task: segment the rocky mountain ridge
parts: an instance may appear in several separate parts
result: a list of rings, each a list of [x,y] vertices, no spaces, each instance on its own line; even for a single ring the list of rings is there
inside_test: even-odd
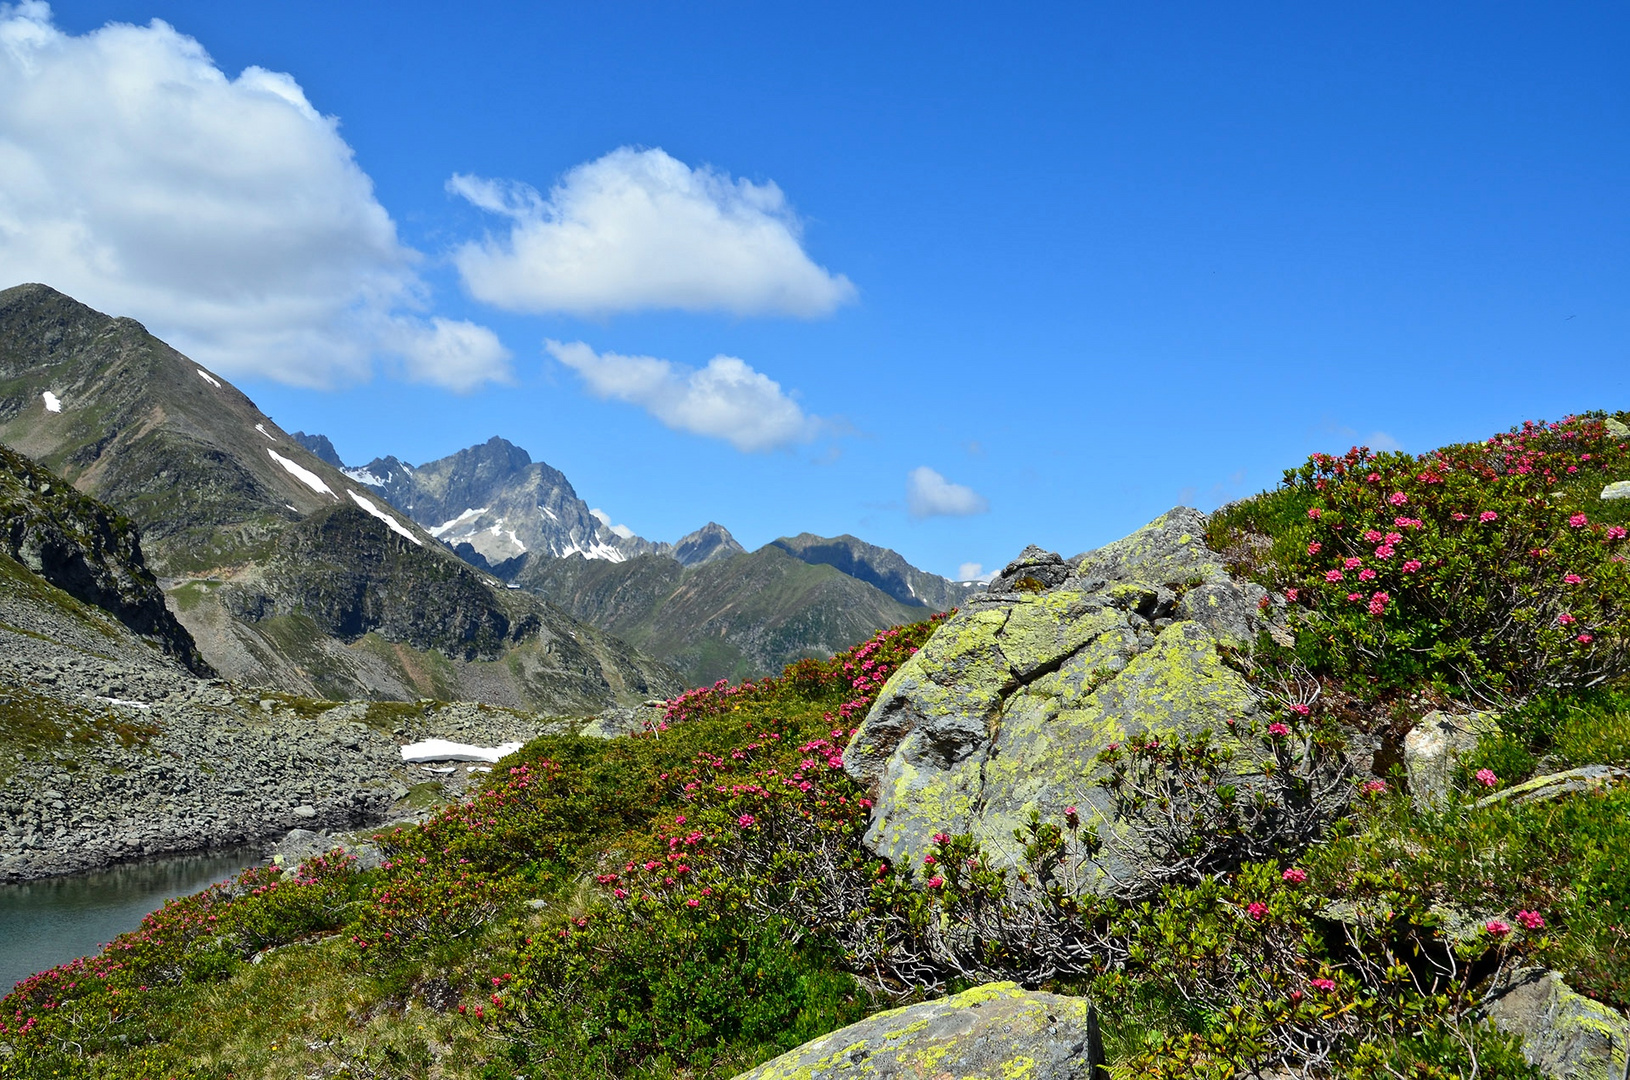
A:
[[[829,655],[872,630],[921,618],[923,614],[953,608],[980,588],[916,569],[897,553],[847,535],[831,538],[802,533],[749,553],[715,521],[673,543],[647,541],[618,526],[579,497],[564,475],[500,436],[417,467],[390,456],[357,468],[344,466],[327,436],[296,434],[301,443],[404,512],[475,567],[562,607],[577,618],[629,641],[679,670],[691,684],[772,674],[798,658]]]
[[[283,431],[231,384],[158,340],[133,320],[107,317],[41,284],[0,290],[0,442],[35,459],[134,522],[142,531],[144,551],[178,618],[214,669],[233,680],[315,697],[472,698],[510,706],[559,711],[661,695],[679,687],[672,672],[537,599],[512,590],[452,555],[426,530]],[[451,609],[430,610],[420,594],[453,601]],[[325,548],[318,554],[311,537],[320,534]]]
[[[528,560],[576,556],[617,562],[641,555],[666,555],[687,566],[743,551],[725,529],[713,522],[672,544],[641,539],[583,501],[563,474],[545,463],[533,461],[527,451],[496,435],[488,441],[415,467],[393,456],[379,457],[361,467],[338,466],[350,477],[389,501],[473,564],[505,578],[513,577]],[[339,462],[331,443],[325,436],[300,434],[299,439]]]

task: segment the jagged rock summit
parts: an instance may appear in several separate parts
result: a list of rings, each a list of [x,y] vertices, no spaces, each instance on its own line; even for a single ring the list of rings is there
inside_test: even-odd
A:
[[[974,597],[892,676],[845,751],[845,768],[875,800],[867,847],[898,862],[919,866],[935,832],[972,833],[998,863],[1018,864],[1013,834],[1034,811],[1057,824],[1072,804],[1087,827],[1106,828],[1110,799],[1095,775],[1095,757],[1107,744],[1145,733],[1160,736],[1226,730],[1226,720],[1253,714],[1256,698],[1244,679],[1224,662],[1221,648],[1247,648],[1266,625],[1258,608],[1266,590],[1230,577],[1220,557],[1204,545],[1204,514],[1181,506],[1121,541],[1068,560],[1031,546]]]
[[[512,578],[531,560],[577,556],[614,562],[649,554],[670,556],[686,566],[743,551],[722,526],[712,523],[672,544],[642,539],[581,499],[563,473],[543,462],[533,461],[527,451],[496,435],[487,441],[417,467],[392,456],[380,457],[359,468],[344,468],[345,474],[387,499],[468,561],[505,578]],[[327,437],[301,436],[315,453],[334,451]]]

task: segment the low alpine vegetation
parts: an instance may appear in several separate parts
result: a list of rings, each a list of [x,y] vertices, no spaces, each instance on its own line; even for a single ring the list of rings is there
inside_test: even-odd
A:
[[[1630,690],[1626,689],[1627,505],[1598,498],[1604,483],[1630,475],[1630,456],[1603,417],[1586,415],[1428,454],[1317,455],[1274,490],[1212,516],[1208,542],[1265,587],[1295,636],[1229,658],[1255,687],[1261,708],[1217,731],[1170,743],[1139,732],[1104,747],[1089,767],[1112,797],[1106,829],[1070,807],[1055,821],[1036,813],[1014,836],[1021,864],[999,867],[971,836],[939,832],[919,865],[894,865],[862,844],[872,804],[842,768],[846,745],[894,671],[935,632],[939,619],[886,631],[828,661],[799,661],[777,677],[701,688],[675,697],[651,729],[627,739],[545,736],[505,760],[469,800],[377,837],[386,859],[374,870],[334,855],[285,871],[267,868],[169,905],[97,957],[35,976],[6,999],[0,1019],[0,1077],[276,1076],[725,1077],[884,1007],[998,978],[1096,999],[1118,1077],[1232,1077],[1279,1069],[1318,1077],[1515,1078],[1539,1075],[1482,1014],[1497,978],[1527,965],[1557,970],[1573,988],[1615,1009],[1630,1004],[1630,788],[1607,779],[1559,798],[1529,798],[1546,775],[1583,766],[1630,767]],[[1431,709],[1498,712],[1500,726],[1461,759],[1441,797],[1425,798],[1391,762],[1408,728]]]

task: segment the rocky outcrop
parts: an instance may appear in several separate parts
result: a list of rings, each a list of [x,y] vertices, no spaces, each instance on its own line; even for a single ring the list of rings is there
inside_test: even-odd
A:
[[[1253,714],[1254,692],[1224,658],[1226,649],[1247,650],[1266,623],[1260,607],[1268,596],[1260,586],[1234,580],[1203,540],[1204,514],[1179,507],[1122,541],[1068,560],[1031,546],[992,582],[987,593],[975,596],[890,678],[844,754],[845,768],[875,800],[866,845],[894,861],[918,866],[935,832],[972,833],[999,864],[1013,865],[1019,856],[1012,835],[1034,811],[1057,823],[1072,804],[1085,822],[1107,832],[1111,802],[1095,770],[1095,758],[1108,744],[1139,736],[1174,737],[1208,729],[1223,734],[1228,720]]]
[[[884,1012],[812,1041],[739,1076],[736,1080],[942,1080],[1096,1080],[1105,1073],[1095,1014],[1086,999],[1020,990],[1013,982],[984,985],[951,997]]]
[[[1548,1075],[1563,1080],[1621,1080],[1625,1073],[1630,1045],[1630,1022],[1622,1013],[1571,990],[1556,971],[1524,969],[1505,975],[1494,988],[1485,1013],[1499,1030],[1520,1036],[1525,1059]]]
[[[126,517],[78,491],[60,477],[22,455],[0,446],[0,550],[69,596],[110,613],[133,632],[149,640],[197,674],[213,675],[190,634],[167,609],[163,594],[146,565],[136,526]]]
[[[1434,709],[1416,722],[1404,740],[1404,762],[1410,795],[1417,806],[1423,807],[1443,802],[1452,786],[1454,772],[1461,759],[1475,749],[1481,736],[1499,733],[1498,717],[1491,713],[1448,714]]]

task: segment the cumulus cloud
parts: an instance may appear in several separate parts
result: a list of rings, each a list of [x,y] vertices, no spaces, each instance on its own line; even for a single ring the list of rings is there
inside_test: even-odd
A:
[[[960,582],[978,582],[987,583],[994,578],[998,571],[984,571],[981,562],[966,562],[959,565],[956,580]]]
[[[659,149],[622,148],[570,170],[546,197],[527,184],[455,174],[447,189],[481,209],[509,220],[508,234],[462,245],[453,256],[467,288],[476,298],[506,310],[591,315],[642,309],[727,312],[739,315],[777,314],[810,317],[826,314],[856,296],[852,282],[813,263],[802,247],[800,222],[775,183],[756,184],[704,166],[693,169]]]
[[[772,379],[735,357],[717,356],[699,370],[654,357],[599,353],[583,342],[565,343],[550,340],[544,344],[549,355],[578,373],[595,396],[638,405],[671,429],[726,440],[741,451],[764,451],[813,439],[825,425],[821,419],[810,416]]]
[[[919,519],[937,516],[971,516],[989,511],[989,501],[968,487],[951,482],[932,468],[921,466],[911,471],[908,477],[907,492],[907,507],[911,516]]]
[[[0,262],[6,285],[39,280],[112,314],[132,315],[194,357],[228,374],[259,374],[306,386],[365,378],[376,350],[401,350],[417,375],[435,381],[447,370],[455,385],[471,376],[470,360],[448,367],[423,362],[426,349],[458,335],[416,315],[426,292],[414,268],[419,256],[399,241],[394,224],[331,118],[318,114],[292,76],[254,67],[228,78],[198,42],[157,19],[145,26],[111,24],[78,37],[59,31],[45,2],[0,5]]]
[[[489,328],[467,321],[434,317],[427,324],[401,321],[387,343],[390,350],[402,357],[404,374],[411,380],[442,385],[461,392],[468,392],[487,382],[505,382],[510,380],[510,352]]]
[[[622,524],[613,524],[613,520],[608,513],[598,508],[591,508],[589,512],[600,524],[614,534],[624,539],[631,539],[635,534],[631,528]]]

